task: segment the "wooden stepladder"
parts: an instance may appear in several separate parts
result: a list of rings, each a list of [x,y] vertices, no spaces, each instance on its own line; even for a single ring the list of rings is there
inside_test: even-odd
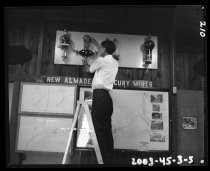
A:
[[[62,164],[69,164],[70,158],[73,154],[73,131],[78,129],[74,128],[76,127],[76,123],[80,114],[86,115],[88,123],[90,128],[90,132],[93,144],[97,159],[98,163],[99,164],[103,164],[103,160],[101,154],[97,139],[91,116],[88,105],[89,104],[85,101],[78,101],[75,113],[72,124],[69,135],[66,148],[65,151],[63,159]],[[82,108],[84,109],[84,113],[82,113]]]

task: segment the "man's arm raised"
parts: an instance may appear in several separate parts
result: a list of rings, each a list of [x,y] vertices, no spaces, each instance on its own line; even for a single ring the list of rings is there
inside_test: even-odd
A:
[[[90,37],[88,38],[90,38],[90,42],[95,45],[98,51],[100,52],[102,47],[101,46],[94,38]]]

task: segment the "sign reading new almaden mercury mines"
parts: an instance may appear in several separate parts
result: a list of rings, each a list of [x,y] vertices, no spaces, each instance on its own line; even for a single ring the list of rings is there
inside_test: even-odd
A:
[[[92,78],[76,77],[72,77],[54,76],[47,76],[43,78],[43,81],[47,83],[55,83],[72,84],[76,84],[86,86],[91,86],[92,80]],[[142,80],[115,80],[114,87],[115,88],[152,88],[152,81]]]

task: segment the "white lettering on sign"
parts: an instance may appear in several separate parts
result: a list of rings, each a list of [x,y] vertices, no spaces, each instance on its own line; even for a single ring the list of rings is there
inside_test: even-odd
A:
[[[126,81],[126,86],[128,87],[130,82],[131,81]]]
[[[149,82],[149,87],[152,87],[152,82]]]
[[[78,84],[79,78],[73,78],[74,81],[73,82],[77,84]]]
[[[60,82],[60,77],[55,77],[55,82]]]
[[[68,78],[66,76],[64,83],[68,83]]]
[[[144,81],[143,79],[143,81],[139,80],[135,80],[134,82],[133,80],[133,86],[136,87],[152,87],[152,82],[148,81]]]
[[[45,82],[52,83],[59,83],[74,84],[87,85],[91,85],[92,81],[92,79],[91,78],[87,78],[71,77],[55,77],[53,76],[49,77],[49,76],[45,78]],[[116,87],[129,88],[146,87],[152,87],[152,83],[151,81],[141,80],[115,80],[114,85]]]

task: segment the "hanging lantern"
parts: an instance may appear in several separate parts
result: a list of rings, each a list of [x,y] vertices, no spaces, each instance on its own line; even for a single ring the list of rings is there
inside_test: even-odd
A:
[[[146,49],[145,64],[148,65],[152,63],[152,51],[155,46],[154,42],[155,41],[151,40],[151,36],[149,35],[145,40],[144,45],[145,51]]]
[[[75,53],[80,55],[81,56],[86,59],[87,58],[91,56],[95,55],[99,52],[93,52],[89,49],[90,47],[90,39],[89,35],[85,35],[83,38],[83,43],[84,49],[80,50],[81,51],[75,50],[74,51]],[[87,73],[88,71],[88,69],[85,65],[84,68]]]
[[[84,49],[83,49],[79,51],[77,50],[73,51],[77,53],[75,54],[78,54],[82,56],[84,58],[86,58],[95,55],[93,54],[97,54],[97,52],[93,52],[89,49],[90,47],[90,39],[88,35],[86,35],[83,37],[83,41]]]
[[[60,38],[60,42],[59,47],[62,51],[61,56],[63,60],[67,58],[68,50],[68,49],[70,45],[70,34],[67,34],[67,32],[65,28],[64,33]]]

